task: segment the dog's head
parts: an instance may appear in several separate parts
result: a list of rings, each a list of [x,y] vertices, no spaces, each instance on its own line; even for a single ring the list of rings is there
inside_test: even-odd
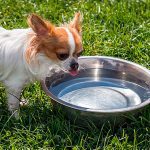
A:
[[[26,58],[28,62],[35,57],[38,53],[43,54],[51,61],[55,64],[59,65],[61,69],[68,72],[73,75],[76,75],[78,71],[79,66],[78,62],[78,58],[83,50],[82,46],[81,27],[81,17],[80,13],[76,13],[72,21],[68,24],[63,25],[59,27],[57,27],[51,23],[47,21],[42,19],[42,18],[35,14],[30,15],[28,18],[28,23],[34,32],[34,36],[32,33],[32,36],[28,50],[26,52]]]

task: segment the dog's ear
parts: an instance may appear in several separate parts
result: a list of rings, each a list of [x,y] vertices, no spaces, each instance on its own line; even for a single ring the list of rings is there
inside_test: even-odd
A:
[[[52,34],[53,32],[54,26],[50,23],[49,22],[44,20],[39,16],[35,14],[31,14],[28,18],[27,20],[28,24],[33,30],[37,35],[43,35]]]
[[[79,32],[77,33],[81,33],[82,29],[81,26],[82,22],[82,18],[80,12],[76,13],[75,14],[75,15],[73,19],[70,24],[70,27],[74,28]]]

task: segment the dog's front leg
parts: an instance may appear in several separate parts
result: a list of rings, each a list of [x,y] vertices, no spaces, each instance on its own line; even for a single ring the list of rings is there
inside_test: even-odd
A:
[[[7,89],[8,105],[8,109],[17,120],[19,117],[19,105],[20,101],[19,100],[21,92],[20,89],[16,90],[16,88],[14,92],[14,90],[10,90],[10,89],[11,88]]]
[[[19,102],[21,92],[23,87],[23,83],[22,85],[21,82],[15,82],[16,83],[21,83],[18,85],[14,84],[14,82],[10,82],[7,81],[6,84],[7,99],[8,101],[8,109],[17,120],[19,117],[19,106],[20,100]]]

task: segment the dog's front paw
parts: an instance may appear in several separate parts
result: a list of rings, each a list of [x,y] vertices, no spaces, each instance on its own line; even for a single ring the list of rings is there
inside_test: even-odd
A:
[[[21,107],[26,106],[28,104],[28,100],[27,100],[23,98],[22,98],[19,104],[20,104]]]

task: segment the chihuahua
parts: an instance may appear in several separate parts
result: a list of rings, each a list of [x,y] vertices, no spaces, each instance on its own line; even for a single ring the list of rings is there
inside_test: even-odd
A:
[[[48,21],[43,19],[39,16],[35,14],[30,15],[27,20],[29,28],[25,29],[19,29],[7,30],[1,27],[0,28],[0,79],[4,84],[6,88],[6,91],[8,99],[8,109],[17,119],[19,116],[19,103],[20,105],[19,99],[21,92],[26,84],[37,80],[39,81],[46,77],[49,72],[49,69],[60,69],[71,74],[73,76],[77,74],[79,69],[78,58],[83,50],[82,46],[81,27],[81,17],[80,13],[76,13],[73,19],[70,23],[61,25],[62,26],[57,27]]]

